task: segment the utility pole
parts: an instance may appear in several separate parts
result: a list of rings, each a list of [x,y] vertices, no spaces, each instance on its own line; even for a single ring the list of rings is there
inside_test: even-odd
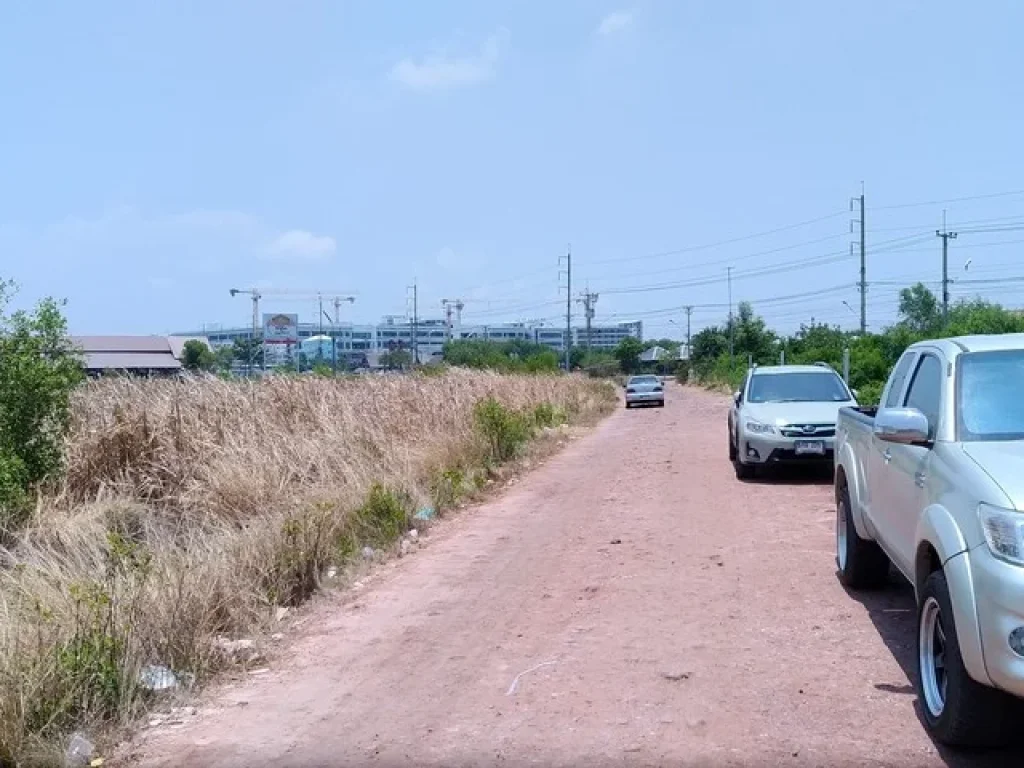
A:
[[[860,332],[862,336],[866,333],[867,326],[866,315],[866,294],[867,290],[866,269],[866,237],[865,198],[862,181],[862,194],[857,198],[851,199],[851,211],[855,204],[859,204],[859,219],[854,222],[859,224],[859,245],[860,267],[858,287],[860,294]]]
[[[949,299],[948,254],[948,240],[957,238],[957,233],[947,231],[946,224],[946,211],[943,209],[943,226],[941,231],[937,230],[936,236],[942,238],[942,304],[943,320],[944,322],[948,319]]]
[[[566,331],[565,360],[566,372],[570,372],[571,349],[572,343],[572,333],[571,328],[572,310],[571,289],[572,291],[571,272],[571,246],[567,246],[567,261],[567,308]]]
[[[592,321],[595,315],[595,311],[594,306],[599,298],[599,294],[589,292],[589,286],[578,301],[583,304],[585,313],[586,329],[586,347],[589,352],[591,347],[592,337],[591,331]]]
[[[413,313],[412,336],[413,365],[419,365],[418,352],[418,285],[415,277],[412,288],[413,292]]]
[[[691,318],[693,310],[692,304],[684,307],[687,317],[686,345],[687,355],[687,359],[689,363],[691,352]]]
[[[730,265],[727,269],[728,292],[729,312],[728,318],[729,326],[729,345],[730,367],[730,372],[734,370],[734,323],[731,278],[731,274],[733,269]]]

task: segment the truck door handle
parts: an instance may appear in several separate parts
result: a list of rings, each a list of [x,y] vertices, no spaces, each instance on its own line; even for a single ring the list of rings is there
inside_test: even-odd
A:
[[[882,456],[885,464],[889,464],[892,458],[891,450],[887,448],[883,453]]]
[[[926,474],[922,472],[916,472],[915,475],[915,483],[920,489],[925,487]]]

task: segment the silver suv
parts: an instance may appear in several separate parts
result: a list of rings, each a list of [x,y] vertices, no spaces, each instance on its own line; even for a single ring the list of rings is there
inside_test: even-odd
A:
[[[734,393],[734,404],[728,416],[729,442],[729,458],[733,463],[737,477],[742,479],[752,477],[760,466],[784,463],[816,463],[827,466],[832,465],[837,417],[840,408],[857,405],[854,395],[835,371],[826,364],[754,367],[748,373],[740,390]]]

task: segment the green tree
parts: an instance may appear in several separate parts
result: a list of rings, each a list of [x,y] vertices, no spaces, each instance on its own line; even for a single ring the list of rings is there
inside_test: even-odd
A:
[[[225,372],[230,371],[235,358],[234,348],[231,346],[220,346],[213,352],[215,360],[215,365],[216,369]]]
[[[259,338],[244,337],[235,339],[233,346],[234,358],[245,365],[256,367],[262,362],[262,344]]]
[[[31,491],[39,484],[55,476],[61,469],[63,439],[69,426],[71,394],[84,376],[79,355],[68,336],[66,322],[59,303],[51,299],[42,300],[31,313],[22,311],[7,315],[6,308],[14,288],[13,283],[0,281],[0,527],[9,527],[22,521]]]
[[[764,320],[755,314],[752,304],[745,301],[738,304],[738,311],[733,320],[734,332],[734,348],[737,359],[741,360],[744,367],[748,356],[757,364],[768,364],[777,361],[778,351],[778,339],[775,333],[768,329]]]
[[[902,324],[913,332],[924,335],[931,335],[936,333],[941,326],[942,319],[938,301],[935,295],[923,284],[919,282],[908,288],[902,289],[899,296],[899,312]]]
[[[793,336],[781,340],[786,353],[786,362],[792,364],[824,361],[838,369],[842,364],[843,351],[849,343],[850,337],[838,327],[812,321],[811,324],[803,324]]]
[[[1024,331],[1024,315],[1008,311],[999,305],[979,299],[960,302],[950,309],[946,330],[946,334],[951,336],[994,333],[1011,333]]]
[[[411,366],[413,362],[412,355],[410,351],[403,349],[397,349],[385,353],[380,356],[380,364],[387,369],[392,370],[405,368]]]
[[[710,326],[693,335],[691,342],[691,361],[695,364],[714,360],[728,352],[728,329],[716,326]]]
[[[655,347],[660,347],[666,350],[674,357],[678,355],[682,345],[680,341],[667,338],[663,338],[645,341],[643,344],[644,350],[649,350]]]
[[[182,354],[182,363],[185,369],[194,372],[207,372],[215,369],[217,362],[217,358],[207,344],[199,340],[192,339],[185,342]]]
[[[640,363],[639,359],[644,349],[643,343],[638,339],[631,336],[627,336],[620,341],[613,353],[619,364],[620,368],[623,373],[630,374],[638,370]]]

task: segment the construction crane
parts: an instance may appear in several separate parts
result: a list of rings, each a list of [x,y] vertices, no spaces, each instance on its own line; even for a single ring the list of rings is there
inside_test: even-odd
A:
[[[250,345],[247,357],[247,372],[251,377],[253,366],[252,351],[255,340],[258,336],[259,320],[259,303],[261,296],[260,290],[254,288],[250,289],[240,289],[232,288],[229,292],[232,297],[242,294],[250,295],[252,302],[252,325],[250,337]]]
[[[447,335],[450,341],[453,336],[452,311],[454,307],[456,314],[456,324],[461,331],[461,313],[465,306],[465,302],[461,299],[442,299],[441,303],[445,310]]]
[[[335,325],[340,315],[340,304],[344,302],[355,303],[355,295],[344,291],[273,289],[260,289],[256,288],[244,289],[230,288],[229,292],[232,297],[242,294],[250,296],[252,303],[252,318],[251,343],[261,336],[260,327],[259,302],[265,296],[282,298],[292,300],[303,300],[316,299],[319,304],[319,318],[321,333],[323,328],[323,300],[325,296],[331,298],[335,307],[335,320],[331,321]],[[249,360],[249,369],[251,374],[252,360]]]

